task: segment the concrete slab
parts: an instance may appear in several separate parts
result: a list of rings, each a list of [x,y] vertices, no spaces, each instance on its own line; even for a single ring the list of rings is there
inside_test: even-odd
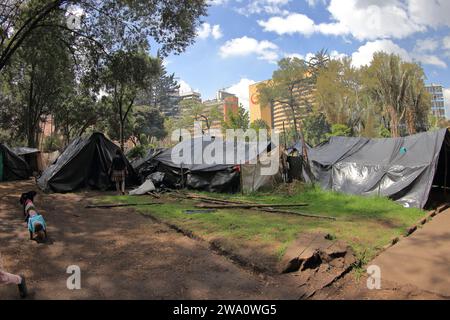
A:
[[[450,297],[450,209],[447,209],[421,228],[407,238],[403,239],[397,244],[384,252],[371,263],[380,267],[381,271],[382,287],[384,280],[393,282],[403,285],[413,285],[423,290],[438,294],[446,297]]]

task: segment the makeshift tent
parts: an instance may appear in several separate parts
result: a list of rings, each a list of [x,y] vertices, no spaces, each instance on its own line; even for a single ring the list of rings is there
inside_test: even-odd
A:
[[[29,167],[32,172],[40,173],[44,170],[44,166],[41,152],[39,149],[26,147],[17,147],[12,149],[14,152],[16,154],[26,161]]]
[[[181,142],[173,148],[156,151],[150,151],[145,158],[132,163],[142,182],[152,173],[152,180],[157,187],[164,186],[170,188],[177,188],[186,187],[192,189],[209,191],[210,192],[237,192],[240,188],[240,180],[239,165],[244,165],[254,160],[260,154],[264,151],[270,149],[270,145],[267,143],[260,146],[259,151],[257,144],[232,142],[228,142],[214,137],[205,136],[197,138],[185,140]],[[208,154],[216,161],[209,161],[205,158]],[[188,156],[188,161],[181,160],[184,156]],[[175,161],[175,157],[180,157],[180,161]]]
[[[30,178],[30,169],[27,163],[6,146],[7,145],[0,144],[0,181],[24,180]]]
[[[328,141],[313,148],[307,147],[309,164],[311,168],[312,178],[303,169],[303,176],[305,180],[313,180],[319,182],[322,187],[346,193],[365,195],[377,195],[390,197],[408,207],[414,207],[423,208],[427,202],[432,185],[439,185],[445,188],[450,180],[447,161],[450,149],[450,135],[447,129],[429,132],[398,138],[376,139],[339,137],[333,137]],[[301,151],[301,146],[299,142],[294,148]]]
[[[83,188],[106,190],[112,187],[112,182],[108,173],[112,160],[116,153],[120,148],[100,133],[94,133],[90,136],[86,137],[79,137],[72,141],[64,151],[58,158],[55,163],[48,167],[37,181],[39,187],[44,191],[63,192],[68,192]],[[129,175],[127,179],[127,184],[132,184],[136,183],[136,176],[132,167],[123,155],[127,163]]]

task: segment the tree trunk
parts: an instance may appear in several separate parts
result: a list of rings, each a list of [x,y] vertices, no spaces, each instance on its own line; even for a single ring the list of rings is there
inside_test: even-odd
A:
[[[393,138],[401,136],[399,134],[399,123],[398,114],[394,107],[392,106],[390,106],[388,107],[391,120],[390,122],[390,126],[391,134]]]
[[[406,120],[408,132],[409,135],[412,135],[416,133],[415,116],[414,111],[409,108],[408,109],[406,112]]]
[[[124,121],[121,117],[120,122],[119,136],[120,142],[120,147],[123,153],[124,151]]]

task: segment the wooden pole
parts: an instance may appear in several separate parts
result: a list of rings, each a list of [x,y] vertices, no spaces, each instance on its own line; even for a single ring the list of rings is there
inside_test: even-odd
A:
[[[447,184],[448,166],[448,156],[447,141],[444,142],[445,160],[445,169],[444,186],[444,196],[447,196]]]
[[[244,195],[244,192],[243,177],[242,164],[239,165],[240,173],[240,180],[241,190],[241,194]]]

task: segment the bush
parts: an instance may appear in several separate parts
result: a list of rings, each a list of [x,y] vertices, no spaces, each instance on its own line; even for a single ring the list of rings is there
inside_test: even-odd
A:
[[[352,132],[351,128],[348,127],[348,126],[341,124],[333,124],[331,128],[331,133],[327,134],[327,137],[339,136],[350,137]]]
[[[127,157],[130,159],[134,160],[135,159],[144,157],[146,153],[146,147],[143,145],[138,145],[133,148],[127,153]]]

